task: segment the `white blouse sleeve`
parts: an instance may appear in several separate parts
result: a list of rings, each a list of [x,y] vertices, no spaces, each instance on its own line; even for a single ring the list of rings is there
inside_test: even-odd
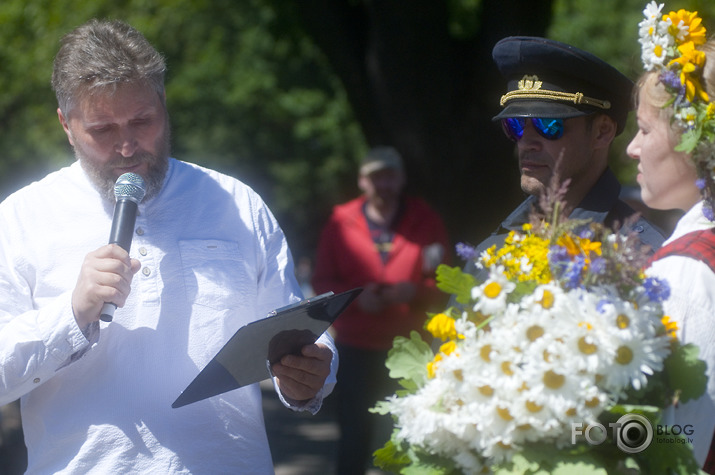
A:
[[[696,458],[701,465],[706,459],[715,427],[715,274],[708,265],[695,259],[679,256],[668,256],[654,263],[649,271],[649,275],[655,275],[668,281],[671,291],[670,297],[664,304],[664,313],[678,324],[678,336],[682,342],[696,344],[700,350],[700,359],[706,362],[709,376],[706,393],[698,400],[679,405],[674,412],[675,423],[684,426],[691,423],[694,432],[691,437]]]

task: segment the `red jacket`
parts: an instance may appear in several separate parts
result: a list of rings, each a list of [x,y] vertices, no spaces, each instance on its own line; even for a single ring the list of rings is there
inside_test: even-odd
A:
[[[336,342],[361,349],[382,350],[391,348],[394,337],[398,335],[408,336],[411,330],[421,330],[427,317],[426,312],[442,310],[447,302],[447,295],[435,287],[434,271],[423,273],[423,248],[433,244],[440,244],[444,250],[443,263],[449,255],[447,233],[441,217],[422,200],[414,197],[405,198],[404,208],[396,227],[392,246],[386,263],[383,262],[373,243],[363,211],[364,196],[334,207],[329,220],[322,232],[317,252],[312,283],[315,292],[319,294],[330,291],[337,293],[360,287],[370,282],[387,283],[410,281],[418,285],[417,296],[410,304],[393,305],[377,314],[363,312],[357,302],[352,303],[333,325],[336,335]]]

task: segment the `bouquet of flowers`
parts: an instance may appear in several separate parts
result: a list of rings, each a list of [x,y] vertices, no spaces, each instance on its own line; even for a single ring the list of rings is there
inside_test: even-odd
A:
[[[542,199],[543,214],[534,214],[521,233],[510,233],[502,247],[492,247],[478,257],[470,247],[458,244],[457,253],[489,272],[483,283],[456,267],[441,266],[437,271],[438,287],[455,296],[456,305],[429,317],[425,328],[442,344],[437,351],[415,331],[410,338],[397,337],[386,361],[392,377],[400,380],[403,390],[376,405],[373,412],[391,414],[396,424],[391,440],[375,454],[376,465],[393,472],[408,474],[494,473],[501,474],[552,474],[670,473],[698,473],[697,465],[684,439],[659,451],[651,427],[661,423],[662,410],[676,402],[699,397],[706,387],[705,364],[697,358],[698,348],[678,342],[675,325],[663,313],[661,303],[669,294],[667,283],[642,274],[648,255],[638,246],[636,237],[613,233],[597,224],[564,220],[559,217],[561,189]]]

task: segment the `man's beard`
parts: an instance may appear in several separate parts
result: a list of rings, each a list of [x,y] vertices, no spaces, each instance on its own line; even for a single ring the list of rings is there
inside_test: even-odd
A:
[[[101,166],[97,166],[94,162],[86,158],[84,151],[80,147],[74,146],[75,156],[79,161],[95,188],[100,192],[101,196],[112,203],[116,200],[114,190],[117,178],[112,171],[118,168],[126,168],[141,163],[146,163],[148,171],[146,176],[141,176],[144,180],[146,189],[144,200],[148,200],[158,194],[162,187],[168,167],[168,160],[170,152],[170,135],[168,125],[166,131],[158,141],[156,154],[144,151],[139,151],[129,158],[118,156],[105,163]]]

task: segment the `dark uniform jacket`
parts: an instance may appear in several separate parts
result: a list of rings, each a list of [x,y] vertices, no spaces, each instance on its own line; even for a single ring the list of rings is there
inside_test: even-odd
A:
[[[578,206],[570,213],[569,219],[587,219],[593,222],[600,222],[611,228],[618,222],[620,233],[627,234],[632,231],[638,234],[641,242],[650,247],[653,252],[661,246],[665,238],[662,231],[642,217],[629,226],[625,225],[626,220],[637,212],[619,198],[621,186],[613,173],[608,168]],[[522,224],[529,222],[529,215],[532,209],[538,202],[538,197],[530,196],[519,205],[501,224],[492,234],[477,246],[477,252],[480,253],[495,244],[501,246],[509,232],[513,230],[522,231]],[[469,272],[476,276],[480,282],[485,280],[487,276],[486,272],[475,267],[474,262],[470,260],[465,267],[465,272]]]

